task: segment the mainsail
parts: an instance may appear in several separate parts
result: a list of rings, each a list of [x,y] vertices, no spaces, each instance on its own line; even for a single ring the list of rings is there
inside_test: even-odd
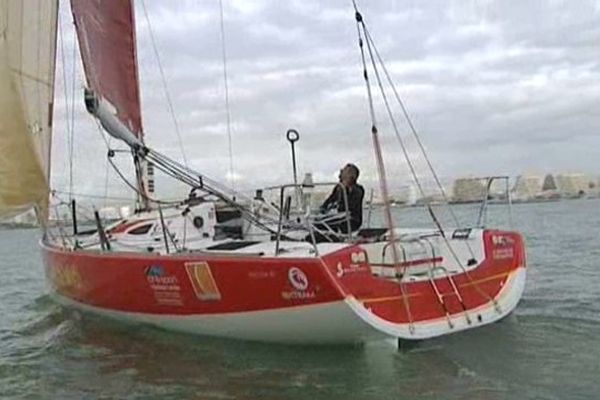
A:
[[[124,141],[134,149],[140,148],[143,144],[143,133],[141,113],[135,30],[134,8],[131,0],[71,0],[71,6],[79,41],[79,45],[88,87],[85,94],[86,107],[91,114],[95,116],[110,135]],[[152,166],[137,156],[134,150],[134,160],[138,190],[138,204],[145,209],[149,209],[148,194],[153,192],[154,187]]]
[[[80,49],[87,81],[89,87],[101,101],[110,103],[110,107],[124,126],[139,139],[142,139],[142,127],[136,48],[135,27],[132,2],[128,0],[71,0],[71,6],[79,40]]]
[[[18,213],[36,204],[44,212],[47,206],[49,181],[56,45],[56,35],[58,4],[57,0],[0,0],[0,216],[4,217]]]

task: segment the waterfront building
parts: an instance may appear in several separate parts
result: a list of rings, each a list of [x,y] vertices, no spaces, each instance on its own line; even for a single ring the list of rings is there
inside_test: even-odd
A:
[[[541,190],[545,192],[546,191],[554,191],[558,190],[558,189],[555,178],[552,174],[547,174],[544,179]]]
[[[515,184],[512,191],[513,193],[513,198],[516,200],[529,200],[534,198],[542,192],[543,182],[543,178],[538,175],[529,174],[525,174],[517,177]]]
[[[556,175],[556,183],[557,189],[562,196],[567,197],[579,197],[583,196],[587,194],[591,191],[593,185],[590,185],[591,181],[585,174],[581,173],[571,173],[567,174],[560,174]]]
[[[452,200],[459,203],[468,202],[474,202],[481,201],[485,197],[486,191],[485,180],[478,178],[459,178],[454,181]]]

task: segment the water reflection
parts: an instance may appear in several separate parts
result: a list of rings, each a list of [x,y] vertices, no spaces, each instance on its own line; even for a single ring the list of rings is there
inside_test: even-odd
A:
[[[378,342],[359,347],[311,347],[277,346],[176,334],[145,327],[119,324],[103,319],[70,313],[65,321],[74,321],[66,332],[60,323],[56,329],[63,331],[51,342],[56,351],[49,351],[44,364],[56,371],[41,382],[48,390],[68,384],[69,390],[57,394],[78,393],[103,393],[112,396],[141,395],[145,398],[196,396],[203,398],[342,398],[346,399],[404,397],[437,398],[448,395],[468,392],[494,399],[505,389],[499,384],[474,372],[469,364],[461,364],[448,349],[452,348],[484,354],[484,345],[489,339],[485,334],[471,343],[459,339],[446,339],[429,342],[406,353],[397,353],[392,342]],[[506,343],[507,337],[496,337],[496,340]]]

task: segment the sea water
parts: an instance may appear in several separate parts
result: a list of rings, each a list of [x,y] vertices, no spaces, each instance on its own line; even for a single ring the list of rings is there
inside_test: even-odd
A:
[[[37,241],[40,235],[37,230],[0,230],[0,399],[169,399],[547,399],[600,399],[600,200],[581,200],[514,205],[513,226],[527,238],[528,278],[524,296],[515,313],[503,321],[478,329],[423,342],[411,350],[399,353],[391,340],[363,346],[303,347],[259,344],[178,334],[145,327],[126,325],[60,308],[47,294]],[[398,225],[424,224],[429,220],[423,208],[395,209]],[[455,212],[462,222],[474,222],[477,212],[476,206],[458,206]],[[506,207],[490,205],[490,221],[500,223]]]

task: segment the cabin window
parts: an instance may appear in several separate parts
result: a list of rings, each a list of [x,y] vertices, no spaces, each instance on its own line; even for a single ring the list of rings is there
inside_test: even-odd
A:
[[[141,235],[146,234],[149,232],[153,225],[152,223],[148,223],[150,224],[145,224],[132,229],[126,233],[133,235]]]

